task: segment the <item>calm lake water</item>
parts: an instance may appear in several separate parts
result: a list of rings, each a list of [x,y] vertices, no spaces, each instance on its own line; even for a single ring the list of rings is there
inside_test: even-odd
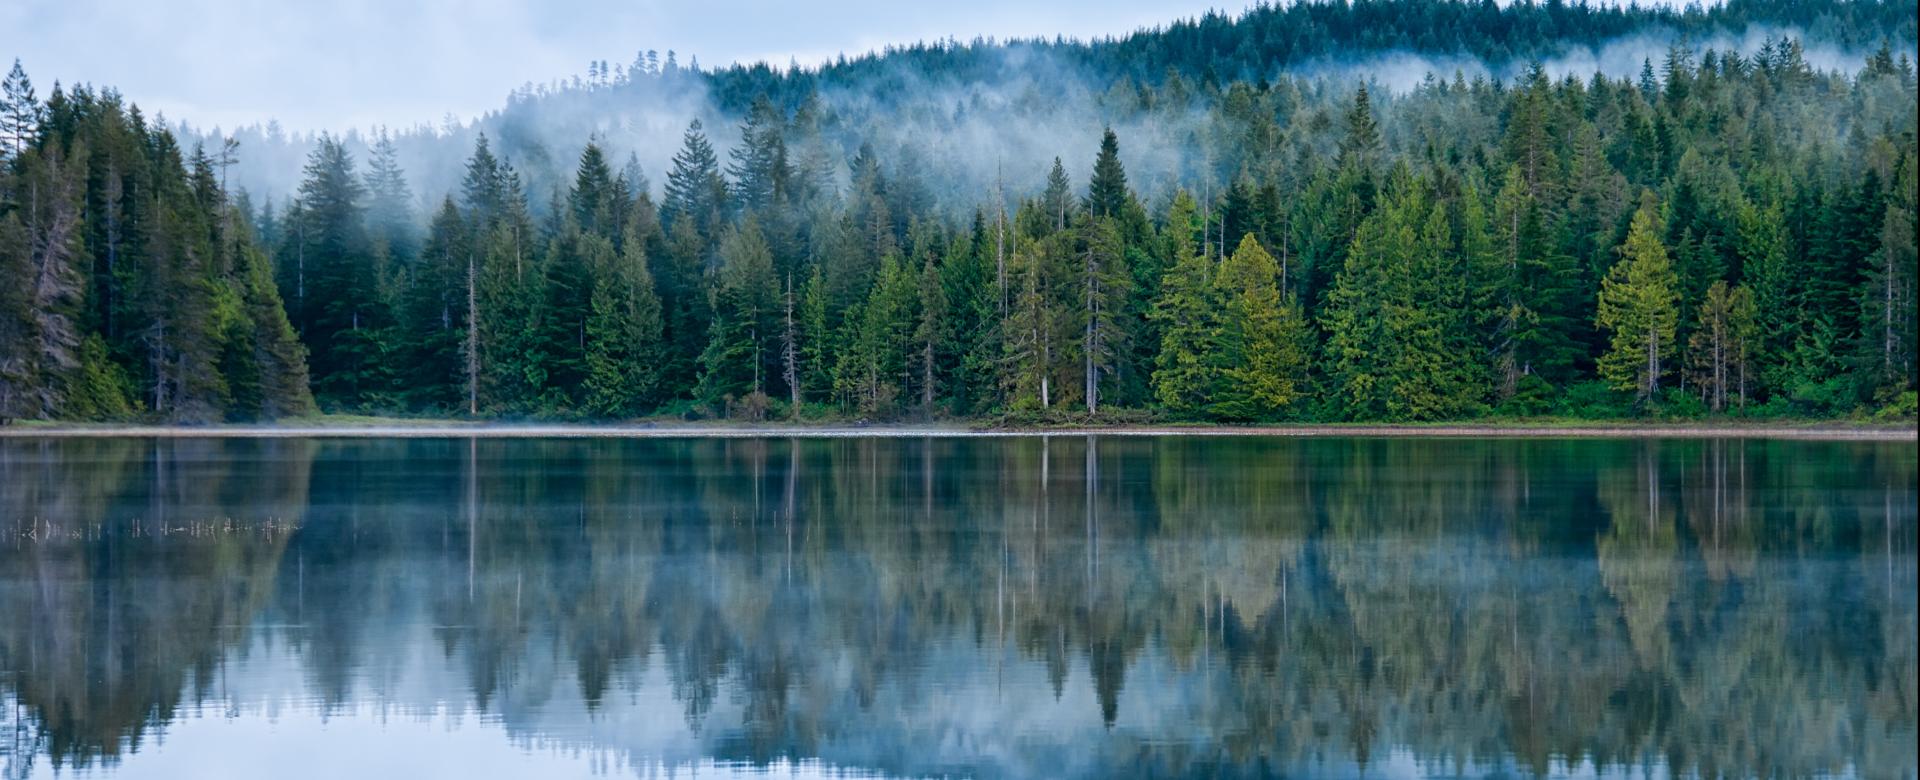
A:
[[[1211,776],[1916,776],[1916,452],[1913,443],[1713,440],[1317,439],[1051,436],[1021,438],[0,440],[0,762],[7,777],[493,777],[816,775],[1036,777]]]

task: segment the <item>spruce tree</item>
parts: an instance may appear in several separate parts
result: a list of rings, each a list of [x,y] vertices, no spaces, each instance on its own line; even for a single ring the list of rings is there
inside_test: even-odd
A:
[[[1679,304],[1678,283],[1666,247],[1660,238],[1661,228],[1656,202],[1650,192],[1643,194],[1640,207],[1633,216],[1626,241],[1619,247],[1620,259],[1603,281],[1598,304],[1598,324],[1610,334],[1609,348],[1599,359],[1599,374],[1617,388],[1634,391],[1643,402],[1656,400],[1662,377],[1669,369],[1665,364],[1673,351]]]
[[[742,124],[740,144],[730,151],[727,172],[734,181],[733,194],[743,212],[755,215],[761,222],[772,218],[780,199],[785,195],[792,172],[788,165],[783,130],[785,119],[763,94],[752,103]]]
[[[719,163],[711,142],[707,139],[700,121],[696,119],[691,122],[684,135],[682,149],[673,157],[661,206],[661,222],[670,233],[685,221],[703,242],[716,241],[728,206],[727,186],[721,175]]]
[[[35,343],[33,312],[26,286],[19,284],[0,284],[0,421],[37,416],[40,410],[34,399],[36,392],[31,345]],[[30,273],[26,232],[16,213],[0,213],[0,279],[25,279]],[[0,187],[11,192],[12,182],[4,171],[0,171]]]
[[[382,245],[395,266],[402,268],[410,266],[418,250],[415,234],[412,191],[398,162],[398,151],[389,133],[383,129],[378,134],[369,154],[365,185],[367,195],[366,216],[370,236]]]
[[[46,111],[38,99],[34,87],[17,57],[0,86],[0,160],[22,157],[34,143]]]
[[[1218,350],[1224,313],[1213,278],[1214,268],[1209,258],[1196,252],[1191,238],[1196,231],[1196,207],[1188,192],[1178,192],[1169,212],[1166,230],[1173,257],[1150,316],[1161,326],[1161,340],[1152,379],[1155,397],[1167,409],[1185,417],[1198,415],[1210,406],[1213,392],[1221,383]]]
[[[572,218],[583,233],[599,236],[611,242],[619,242],[623,229],[628,205],[625,195],[621,193],[604,153],[597,143],[589,142],[583,151],[579,160],[573,185],[568,194],[567,206]]]
[[[468,332],[467,280],[469,261],[474,250],[467,226],[450,196],[436,213],[402,300],[402,313],[409,353],[406,391],[410,408],[449,410],[465,407],[467,381],[464,349]]]
[[[660,380],[659,351],[663,341],[661,309],[646,262],[643,245],[630,227],[619,254],[602,255],[613,263],[595,269],[586,333],[586,375],[583,383],[585,411],[598,417],[621,417],[642,414],[656,401]]]
[[[815,266],[809,274],[799,294],[798,307],[800,396],[803,402],[823,397],[823,393],[833,388],[834,354],[832,348],[834,337],[829,318],[829,296],[824,277],[819,267]]]
[[[938,400],[945,379],[942,365],[949,347],[947,340],[947,322],[950,316],[950,306],[940,267],[935,261],[935,253],[925,252],[918,278],[917,301],[917,316],[913,337],[917,351],[915,358],[916,383],[920,390],[919,403],[923,411],[930,411]]]
[[[841,380],[851,390],[858,411],[866,415],[885,415],[896,412],[902,391],[912,383],[915,366],[913,361],[916,312],[918,301],[916,275],[904,267],[893,254],[882,259],[879,273],[860,314],[853,339],[846,343]]]
[[[1104,130],[1088,191],[1086,209],[1091,216],[1117,219],[1123,215],[1131,195],[1127,187],[1127,178],[1118,156],[1118,142],[1115,132],[1109,127]]]
[[[1727,410],[1730,396],[1742,407],[1746,398],[1747,357],[1752,354],[1753,339],[1757,332],[1754,320],[1756,314],[1751,291],[1744,286],[1731,287],[1722,279],[1708,289],[1698,310],[1698,323],[1689,340],[1689,368],[1709,408],[1716,412]]]
[[[1004,327],[1002,376],[1006,397],[1013,408],[1049,409],[1056,398],[1053,380],[1061,350],[1060,328],[1064,319],[1056,296],[1057,274],[1055,256],[1059,253],[1066,236],[1053,236],[1045,239],[1017,241],[1012,251],[1009,272],[1013,301]]]
[[[1375,165],[1382,150],[1382,140],[1368,90],[1363,86],[1356,91],[1353,102],[1346,115],[1346,133],[1339,146],[1338,166],[1370,169]]]
[[[81,321],[86,286],[82,266],[85,249],[83,241],[84,159],[70,161],[55,147],[28,151],[17,161],[19,194],[17,211],[24,234],[25,274],[8,282],[24,287],[29,320],[27,345],[21,357],[25,360],[25,416],[41,417],[58,416],[65,410],[70,379],[81,367],[81,349],[85,336]]]
[[[1345,415],[1354,419],[1396,420],[1449,418],[1473,411],[1481,400],[1468,351],[1471,337],[1466,272],[1454,247],[1444,203],[1432,202],[1428,185],[1400,170],[1394,174],[1386,204],[1362,224],[1329,300],[1326,314],[1328,372]]]
[[[1082,366],[1083,400],[1090,414],[1099,412],[1102,375],[1112,374],[1124,352],[1129,313],[1126,308],[1132,277],[1125,264],[1126,258],[1118,227],[1113,217],[1093,217],[1084,232],[1075,300],[1080,328],[1079,346]]]
[[[1219,383],[1212,389],[1209,412],[1222,419],[1250,421],[1277,419],[1287,414],[1305,391],[1307,361],[1305,321],[1296,301],[1280,292],[1278,264],[1250,233],[1244,236],[1235,251],[1221,262],[1215,280],[1216,298],[1222,305],[1222,323],[1219,332],[1214,371]]]
[[[779,283],[774,273],[771,252],[755,221],[749,220],[729,232],[722,242],[718,289],[714,292],[713,317],[708,343],[701,354],[700,397],[710,403],[737,403],[763,396],[774,374],[767,368],[777,365],[779,324]]]
[[[1060,159],[1056,157],[1049,172],[1046,187],[1041,197],[1041,206],[1050,226],[1050,230],[1057,232],[1066,230],[1073,215],[1073,202],[1070,183]]]

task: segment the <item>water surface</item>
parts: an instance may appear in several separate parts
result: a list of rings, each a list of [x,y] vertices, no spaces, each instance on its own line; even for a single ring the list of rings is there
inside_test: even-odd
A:
[[[1728,440],[1052,437],[977,439],[0,439],[0,761],[8,777],[180,777],[816,775],[1035,777],[1194,776],[1914,776],[1916,691],[1916,455],[1912,443]]]

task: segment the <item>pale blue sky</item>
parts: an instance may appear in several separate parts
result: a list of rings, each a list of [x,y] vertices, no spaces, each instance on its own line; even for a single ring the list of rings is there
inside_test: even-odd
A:
[[[780,0],[292,0],[6,0],[0,3],[0,58],[20,57],[43,93],[54,80],[114,85],[145,108],[208,127],[277,118],[290,128],[319,129],[435,122],[450,113],[463,119],[498,106],[515,85],[583,73],[589,60],[629,63],[639,49],[676,49],[683,63],[694,54],[703,65],[763,59],[784,66],[791,57],[805,63],[921,39],[1066,35],[1080,37],[1122,33],[1223,7],[1238,13],[1245,3],[1198,0],[1073,0],[1045,4],[1024,0],[784,2]]]

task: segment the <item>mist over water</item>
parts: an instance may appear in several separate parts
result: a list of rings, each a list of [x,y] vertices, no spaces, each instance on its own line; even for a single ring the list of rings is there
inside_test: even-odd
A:
[[[335,777],[349,774],[643,776],[672,773],[1004,777],[1574,775],[1895,777],[1915,766],[1915,457],[1910,443],[1728,440],[1330,439],[1035,436],[999,438],[0,440],[0,710],[8,720],[0,752],[7,776]]]

